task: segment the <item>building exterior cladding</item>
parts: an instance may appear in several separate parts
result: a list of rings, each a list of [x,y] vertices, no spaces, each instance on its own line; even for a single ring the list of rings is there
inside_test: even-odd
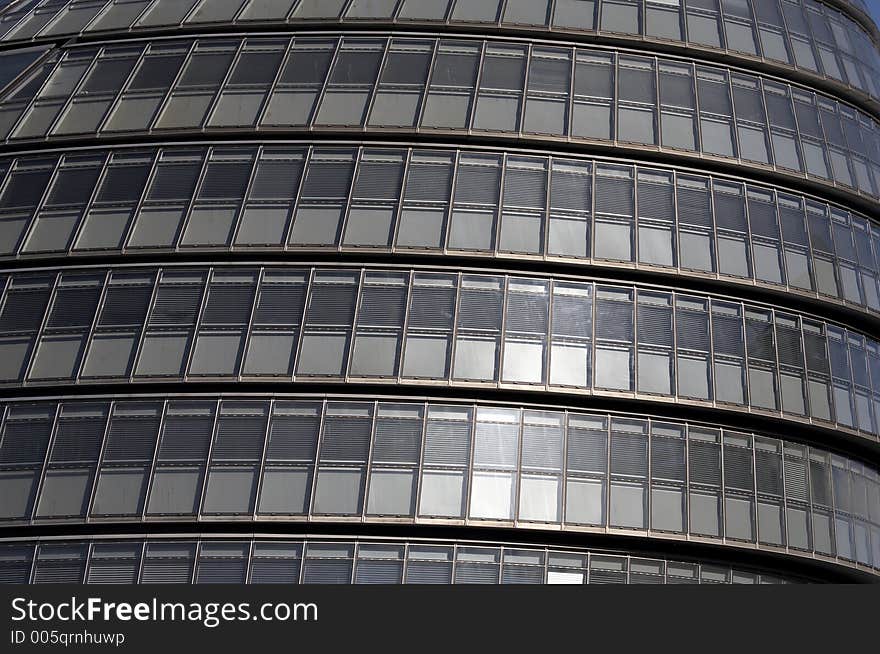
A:
[[[880,35],[861,0],[17,0],[0,6],[0,582],[607,583],[763,583],[880,580]]]

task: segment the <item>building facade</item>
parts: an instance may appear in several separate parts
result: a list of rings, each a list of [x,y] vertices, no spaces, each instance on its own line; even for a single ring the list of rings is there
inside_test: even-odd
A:
[[[0,576],[3,582],[604,583],[760,583],[879,580],[880,569],[880,33],[858,0],[15,0],[0,7]]]

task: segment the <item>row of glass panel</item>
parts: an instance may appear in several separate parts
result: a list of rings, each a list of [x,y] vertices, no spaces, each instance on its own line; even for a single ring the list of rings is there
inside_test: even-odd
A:
[[[150,132],[159,134],[196,129],[231,130],[314,128],[324,130],[360,128],[529,135],[566,140],[607,142],[725,158],[839,186],[868,197],[880,198],[880,127],[872,118],[852,107],[789,84],[685,61],[507,41],[413,39],[365,37],[211,39],[73,47],[62,50],[8,90],[0,104],[0,136],[15,142],[64,136]]]
[[[637,0],[458,0],[452,8],[452,0],[82,0],[47,0],[43,3],[27,2],[0,18],[0,34],[5,41],[115,30],[143,29],[182,24],[198,29],[214,23],[235,23],[245,26],[256,21],[345,21],[372,20],[398,22],[407,28],[416,23],[478,23],[489,29],[494,25],[560,33],[595,31],[618,38],[635,37],[634,41],[679,42],[687,46],[727,52],[732,55],[783,64],[842,83],[874,98],[880,97],[880,56],[877,45],[859,24],[832,7],[810,0],[687,0]]]
[[[473,151],[358,148],[351,149],[275,145],[263,146],[67,152],[57,157],[31,156],[0,160],[0,255],[21,257],[63,252],[79,254],[146,249],[383,249],[480,253],[633,264],[638,267],[665,268],[702,276],[707,273],[749,285],[755,281],[880,312],[880,226],[864,217],[812,199],[759,186],[671,170],[593,162],[589,160]]]
[[[476,543],[362,540],[281,540],[264,538],[257,540],[137,540],[81,542],[26,542],[0,546],[0,584],[47,583],[193,583],[420,584],[610,584],[764,584],[797,583],[805,581],[719,565],[645,558],[579,549],[563,549],[509,545],[482,546]]]
[[[11,403],[7,407],[0,446],[0,492],[3,520],[21,521],[143,520],[191,517],[260,520],[311,516],[315,521],[356,516],[374,520],[414,518],[516,527],[608,528],[674,534],[811,552],[880,568],[880,477],[875,469],[819,449],[749,433],[683,423],[592,414],[486,406],[378,402],[261,400],[240,400]]]
[[[672,396],[681,402],[755,411],[830,424],[871,437],[877,434],[880,411],[880,347],[875,339],[813,318],[751,304],[659,289],[548,279],[437,272],[370,269],[227,268],[143,268],[10,274],[0,311],[0,378],[6,385],[92,383],[104,381],[204,379],[366,380],[403,383],[507,386],[536,391],[622,393],[653,399]]]

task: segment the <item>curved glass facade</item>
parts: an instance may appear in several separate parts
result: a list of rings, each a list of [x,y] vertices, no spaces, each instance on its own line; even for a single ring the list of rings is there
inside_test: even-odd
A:
[[[687,562],[581,549],[538,548],[514,544],[496,544],[360,539],[299,539],[263,537],[252,541],[248,539],[189,538],[144,540],[140,539],[40,543],[28,542],[0,545],[0,583],[118,583],[208,584],[212,583],[293,584],[750,584],[804,583],[812,580],[710,563]]]
[[[880,34],[855,0],[17,0],[0,7],[0,340],[0,581],[209,581],[388,583],[640,583],[862,580],[880,577]]]
[[[318,381],[354,381],[450,387],[501,388],[564,394],[622,395],[771,415],[838,428],[877,442],[880,411],[880,344],[864,334],[808,316],[760,305],[662,288],[556,278],[419,269],[254,267],[241,266],[90,269],[67,269],[63,272],[16,272],[7,277],[4,309],[0,316],[0,379],[6,387],[163,381],[231,380],[244,383],[273,380],[306,384]]]
[[[297,131],[444,134],[454,138],[470,135],[550,141],[558,145],[596,143],[617,152],[666,152],[689,160],[709,158],[777,174],[873,200],[880,198],[880,126],[873,116],[833,98],[780,80],[696,62],[621,51],[566,47],[556,43],[486,40],[467,36],[451,39],[324,35],[318,36],[178,39],[67,47],[48,53],[44,60],[0,98],[0,134],[9,144],[47,140],[61,142],[85,135],[107,139],[145,135],[168,137],[196,129],[211,132]]]
[[[265,25],[324,26],[382,23],[410,29],[420,27],[476,28],[489,33],[498,29],[531,32],[533,36],[596,36],[636,47],[643,42],[731,57],[783,69],[788,68],[829,81],[875,101],[880,95],[880,53],[873,38],[877,31],[866,17],[867,11],[859,0],[822,3],[814,0],[570,0],[238,0],[223,1],[211,0],[47,0],[20,3],[0,18],[0,34],[3,41],[42,41],[80,34],[84,36],[174,28],[202,30],[230,24],[246,30]],[[842,10],[843,3],[859,8],[864,14]]]
[[[452,523],[503,528],[647,534],[657,539],[688,539],[828,559],[855,567],[880,569],[880,476],[875,468],[816,447],[724,427],[636,416],[466,403],[414,402],[399,398],[386,401],[261,398],[252,396],[219,400],[209,397],[25,402],[7,404],[0,458],[0,492],[5,498],[2,519],[8,523],[119,522],[199,519],[200,523],[220,520],[338,522],[356,518],[365,523]]]
[[[117,148],[110,150],[69,150],[57,155],[21,156],[0,161],[8,180],[0,196],[0,258],[35,261],[50,256],[215,251],[348,251],[366,253],[379,251],[431,255],[474,255],[618,268],[622,265],[677,276],[686,275],[779,290],[880,314],[878,275],[880,256],[880,223],[814,197],[720,175],[704,176],[689,169],[639,165],[565,156],[537,156],[532,152],[341,146],[325,147],[275,143],[209,147]]]

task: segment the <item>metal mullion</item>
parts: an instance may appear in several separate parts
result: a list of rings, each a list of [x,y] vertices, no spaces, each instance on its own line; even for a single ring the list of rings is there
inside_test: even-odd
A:
[[[212,459],[214,444],[218,434],[218,430],[219,420],[223,399],[219,398],[212,400],[215,408],[214,419],[209,446],[205,461],[205,471],[197,511],[194,522],[198,523],[202,521],[202,514],[205,501],[205,497],[207,493],[208,481],[212,466]]]
[[[102,57],[107,50],[106,46],[98,48],[84,72],[67,97],[62,102],[58,112],[46,128],[44,135],[41,137],[33,137],[44,141],[49,138],[54,130],[60,123],[67,110],[73,103],[74,98],[78,98],[80,91],[84,85],[86,80],[96,68],[98,60]]]
[[[807,550],[811,553],[816,552],[816,539],[813,518],[813,507],[812,460],[809,447],[804,446],[804,480],[806,484],[806,499],[804,503],[807,514]],[[785,477],[785,441],[777,440],[780,451],[779,464],[782,486],[782,506],[785,542],[786,551],[791,550],[791,540],[789,536],[788,513],[788,490]]]
[[[761,546],[761,536],[759,506],[759,498],[757,486],[757,442],[754,432],[748,435],[751,445],[751,458],[752,488],[754,500],[754,516],[755,522],[754,526],[755,536],[755,544],[759,549]],[[782,508],[782,523],[781,527],[783,543],[783,547],[787,547],[787,526],[784,513],[784,502]],[[783,480],[783,490],[784,488],[784,478]]]
[[[450,358],[449,373],[445,381],[447,386],[453,385],[455,357],[457,349],[458,331],[458,325],[460,310],[461,296],[464,273],[459,272],[457,275],[456,299],[451,332],[451,337],[452,341],[450,351]]]
[[[680,378],[679,373],[679,355],[678,336],[677,321],[678,299],[678,292],[673,290],[670,295],[671,305],[672,343],[671,354],[672,358],[673,380],[670,388],[671,396],[677,401],[679,401],[679,382]],[[676,207],[676,216],[677,214],[677,205]],[[677,196],[676,192],[673,196]]]
[[[762,132],[763,132],[768,153],[768,159],[772,159],[772,163],[768,164],[774,172],[779,172],[772,140],[772,131],[770,121],[770,115],[768,110],[765,96],[764,81],[765,77],[760,77],[755,80],[759,88],[758,92],[760,96],[761,106],[764,113],[765,122],[762,126]],[[790,86],[787,87],[789,94],[789,101],[791,101],[790,94]],[[760,166],[762,162],[755,162]],[[760,42],[760,37],[757,41]],[[757,27],[755,29],[757,33]]]
[[[461,157],[461,150],[456,149],[452,151],[452,171],[449,188],[449,201],[447,205],[447,215],[442,236],[441,248],[444,255],[447,255],[449,251],[449,241],[452,230],[452,219],[455,209],[455,191],[457,183]]]
[[[589,585],[590,581],[591,565],[591,561],[593,554],[592,552],[588,551],[584,553],[584,568],[582,568],[584,573],[583,584],[585,585]]]
[[[142,324],[138,328],[136,333],[137,341],[135,348],[134,357],[132,360],[132,368],[128,375],[127,382],[132,383],[136,374],[138,363],[150,325],[151,315],[155,307],[155,304],[164,271],[160,268],[154,269],[155,276],[153,281],[151,294]]]
[[[111,101],[105,114],[95,130],[96,133],[100,133],[103,127],[110,119],[121,102],[123,95],[134,78],[139,72],[148,52],[150,51],[150,44],[145,44],[142,48],[134,64],[119,87]]]
[[[690,423],[686,423],[684,431],[684,459],[685,479],[683,480],[684,506],[685,514],[683,517],[683,533],[688,541],[692,540],[691,529],[691,522],[690,497],[691,493],[690,476],[690,453],[689,448],[690,440]]]
[[[145,205],[148,189],[152,186],[163,150],[160,146],[151,150],[149,170],[143,187],[133,209],[131,222],[123,236],[120,248],[122,253],[126,253],[128,249],[128,245],[139,217]]]
[[[55,413],[47,446],[42,467],[39,470],[37,487],[34,493],[34,504],[29,515],[25,517],[28,523],[32,525],[35,519],[45,481],[46,474],[49,466],[50,456],[58,429],[61,409],[63,401],[55,401]]]
[[[620,57],[618,52],[609,53],[611,58],[610,67],[613,75],[612,96],[610,99],[610,110],[612,127],[612,131],[610,141],[615,148],[620,147],[618,136],[619,122],[618,118],[619,110],[620,64]],[[600,25],[601,15],[597,6],[597,15],[596,32],[601,34]]]
[[[165,421],[170,403],[166,397],[161,400],[158,430],[156,436],[152,460],[149,467],[147,481],[144,498],[144,504],[140,516],[142,523],[146,520],[149,508],[148,504],[153,485],[154,478],[158,468],[158,457],[162,438],[164,433]]]
[[[141,583],[141,578],[142,578],[144,562],[146,557],[146,550],[148,542],[147,538],[145,537],[142,542],[136,543],[140,549],[140,555],[137,561],[135,576],[135,583]]]
[[[596,356],[598,349],[596,342],[596,325],[598,309],[598,284],[593,281],[588,282],[590,290],[590,329],[591,331],[589,339],[589,366],[587,384],[585,390],[591,395],[595,395],[595,370]]]
[[[506,175],[509,153],[505,151],[501,153],[500,179],[500,183],[495,221],[493,238],[490,248],[490,252],[493,257],[497,257],[500,249],[501,237],[502,217],[504,213],[504,206],[506,201],[505,194],[505,185],[507,174]]]
[[[29,10],[16,24],[13,28],[8,31],[2,36],[6,37],[10,35],[14,38],[14,32],[20,27],[25,26],[34,16],[49,13],[45,11],[41,11],[49,4],[49,0],[38,2],[36,6]],[[47,23],[52,21],[62,8],[58,8],[47,21]],[[38,32],[47,26],[46,23],[37,31]],[[34,37],[24,37],[30,39]]]
[[[408,180],[412,164],[412,155],[415,148],[407,147],[405,151],[403,172],[402,177],[402,182],[399,195],[395,208],[394,223],[392,231],[392,241],[389,250],[393,253],[397,251],[397,238],[399,233],[405,196],[408,184]],[[868,232],[866,237],[870,240],[870,232]],[[416,126],[419,124],[420,118],[417,118]],[[407,314],[408,312],[408,304],[407,306]]]
[[[546,156],[545,163],[546,161],[545,200],[543,215],[540,220],[541,240],[541,245],[540,254],[541,260],[546,261],[549,249],[549,241],[551,202],[551,194],[552,190],[551,179],[555,157],[551,156]]]
[[[15,21],[12,26],[5,30],[5,32],[0,32],[0,38],[3,38],[12,32],[27,19],[31,17],[39,6],[35,6],[28,10]],[[10,4],[0,10],[0,19],[4,19],[11,14],[15,13],[16,9],[11,2]]]
[[[131,21],[126,29],[130,30],[134,28],[137,23],[144,17],[147,12],[155,3],[148,0],[144,6],[141,10]],[[161,0],[156,0],[157,2],[161,2]]]
[[[605,508],[602,527],[606,534],[610,527],[611,501],[611,488],[612,484],[611,473],[611,454],[612,446],[611,433],[612,419],[609,414],[605,414],[606,428],[605,426],[606,446],[606,468],[603,480],[605,483],[605,496],[604,500]]]
[[[511,520],[515,526],[519,524],[519,509],[522,486],[521,482],[523,473],[522,462],[522,453],[524,437],[524,411],[521,407],[515,410],[519,413],[517,459],[514,468],[514,473],[516,477],[514,484],[515,490],[513,500],[513,505],[511,508]]]
[[[87,504],[86,512],[84,517],[83,522],[90,523],[90,516],[96,496],[99,478],[104,456],[109,438],[110,428],[116,401],[111,399],[107,404],[107,416],[104,431],[98,455],[95,461],[95,472]]]
[[[353,356],[355,343],[363,294],[366,289],[366,269],[361,267],[358,271],[358,286],[353,315],[352,324],[350,328],[351,338],[345,352],[346,356],[345,365],[341,375],[344,381],[348,382],[350,374],[351,362]]]
[[[526,106],[529,95],[529,90],[528,86],[533,47],[532,42],[525,46],[524,61],[525,62],[522,86],[522,89],[519,95],[520,105],[519,115],[517,121],[517,125],[514,131],[518,137],[521,137],[525,126],[525,120]],[[500,15],[503,21],[504,10],[503,9]],[[507,0],[503,0],[506,6]]]
[[[147,16],[152,10],[152,9],[160,4],[166,0],[147,0],[146,4],[144,8],[141,12],[132,22],[128,29],[144,28],[138,24],[141,19]]]
[[[368,502],[370,486],[372,479],[372,463],[375,441],[379,404],[378,400],[371,402],[373,409],[372,422],[371,426],[369,446],[367,459],[365,463],[365,474],[363,484],[364,491],[363,494],[363,504],[360,515],[358,517],[361,523],[366,522],[366,518],[368,511]],[[353,564],[353,571],[355,566]]]
[[[801,360],[803,364],[804,378],[805,385],[804,386],[806,417],[811,424],[814,424],[812,400],[812,395],[810,385],[814,372],[810,370],[807,360],[806,349],[806,341],[804,337],[803,318],[801,315],[798,319],[798,329],[800,337],[801,347]],[[829,368],[828,380],[833,384]],[[827,350],[827,340],[826,342],[826,352]]]
[[[784,540],[783,546],[788,552],[790,549],[790,536],[788,506],[787,484],[786,465],[786,455],[784,441],[775,438],[778,444],[781,481],[781,509],[784,528],[782,533]],[[810,465],[808,448],[804,446],[804,452],[806,491],[807,498],[805,503],[807,507],[808,516],[807,517],[808,524],[807,543],[808,549],[812,550],[811,544],[812,540],[812,511],[810,505],[809,469]],[[756,466],[757,472],[757,449],[755,452]]]
[[[321,401],[321,415],[319,420],[318,431],[316,439],[315,455],[312,473],[311,486],[306,513],[307,520],[311,523],[313,514],[312,508],[315,503],[315,493],[317,485],[317,481],[320,462],[320,457],[323,444],[325,420],[329,403],[325,396]],[[304,574],[306,547],[304,542],[301,571],[301,579]]]
[[[828,466],[829,496],[830,496],[829,505],[829,520],[832,554],[828,555],[838,560],[839,556],[837,550],[837,527],[836,523],[837,507],[834,477],[834,467],[833,456],[825,451],[824,456]]]
[[[47,202],[49,191],[58,177],[62,164],[66,157],[66,154],[58,154],[52,166],[48,181],[35,206],[21,237],[16,258],[20,258],[22,250],[26,247],[33,232],[35,231],[38,217]],[[11,179],[11,175],[14,171],[11,165],[7,175]],[[22,160],[22,156],[16,159],[16,164]],[[6,182],[8,187],[11,182]]]
[[[438,56],[440,39],[439,36],[433,40],[430,60],[428,66],[424,85],[421,91],[422,92],[420,105],[414,123],[416,131],[419,131],[425,112],[432,74]],[[396,13],[399,14],[403,6],[403,2],[400,2]],[[447,12],[452,3],[448,1],[447,6]],[[403,198],[403,193],[401,193],[401,202]]]
[[[770,312],[772,323],[771,335],[774,355],[773,363],[775,367],[774,372],[775,392],[778,396],[778,414],[784,417],[785,411],[783,404],[781,367],[779,359],[777,325],[776,310],[771,307]],[[797,320],[797,329],[800,336],[801,334],[801,327],[799,317]],[[802,393],[804,396],[805,405],[807,401],[806,391],[802,388]],[[777,403],[775,397],[773,403]],[[802,343],[802,335],[800,339]],[[803,344],[801,348],[803,352]]]
[[[46,84],[61,67],[61,64],[67,60],[70,50],[58,52],[58,58],[55,62],[38,89],[34,92],[34,96],[24,103],[18,116],[9,127],[7,135],[3,140],[8,140],[12,138],[17,128],[23,124],[26,117],[36,104],[40,94]],[[51,51],[47,54],[47,58],[52,56]]]
[[[741,313],[741,322],[743,342],[743,361],[745,365],[745,379],[743,383],[744,397],[744,408],[748,413],[752,413],[749,367],[749,354],[746,317],[746,304],[742,301],[735,303],[740,307]],[[749,200],[748,194],[749,188],[747,184],[742,183],[744,216],[746,220],[747,228],[748,247],[747,250],[750,258],[749,265],[753,285],[757,285],[757,280],[754,271],[754,254],[752,240],[752,235]]]
[[[346,15],[352,4],[358,0],[344,0],[344,6],[341,8],[337,17],[343,21],[346,19]]]
[[[572,138],[572,129],[574,125],[574,112],[576,93],[575,81],[577,68],[577,60],[579,49],[575,46],[568,49],[571,55],[571,62],[569,70],[569,87],[565,105],[566,113],[564,131],[563,135],[569,143]],[[553,29],[552,22],[555,15],[556,0],[552,0],[553,5],[551,8],[551,20],[548,28],[551,33]]]
[[[48,320],[50,314],[53,308],[55,299],[57,295],[60,280],[64,273],[59,269],[54,275],[54,279],[48,301],[38,329],[34,331],[34,341],[32,349],[29,354],[29,359],[21,379],[21,386],[27,386],[27,381],[35,363],[38,348],[47,328]]]
[[[465,131],[467,135],[471,134],[474,127],[474,123],[476,115],[476,108],[480,94],[480,86],[482,81],[483,65],[486,59],[487,45],[488,42],[484,40],[480,45],[479,57],[477,64],[477,73],[474,82],[472,101]]]
[[[177,90],[184,71],[193,59],[197,44],[200,43],[198,39],[194,38],[188,45],[188,49],[174,77],[168,85],[167,90],[165,90],[151,122],[152,128],[148,126],[146,131],[151,132],[162,117],[173,95]],[[163,0],[155,0],[156,5]]]
[[[244,364],[246,360],[249,349],[256,311],[259,301],[265,273],[265,268],[261,267],[258,271],[254,289],[254,293],[248,322],[244,329],[244,341],[242,347],[242,357],[241,366],[237,375],[237,381],[241,381],[244,374]]]
[[[105,0],[104,7],[99,10],[82,28],[80,28],[76,35],[80,35],[88,31],[88,29],[91,25],[97,21],[97,19],[106,13],[110,7],[115,5],[115,0]]]
[[[455,585],[457,562],[457,558],[458,550],[460,546],[458,543],[452,543],[452,561],[451,570],[450,585]],[[36,561],[36,554],[34,557],[34,561]]]
[[[246,565],[244,584],[250,584],[253,556],[255,547],[255,543],[253,539],[247,539],[246,544],[247,550],[245,562],[245,567]]]
[[[0,448],[4,443],[5,439],[6,429],[8,421],[9,412],[11,411],[11,405],[3,403],[5,404],[0,404]]]
[[[301,0],[293,0],[290,7],[280,21],[286,23],[290,21],[297,8],[301,4]],[[258,0],[254,0],[254,4],[260,1]]]
[[[305,576],[305,566],[307,550],[309,546],[309,538],[307,537],[295,542],[301,545],[301,551],[299,559],[299,566],[296,584],[302,584]],[[314,474],[313,476],[313,482],[314,480]]]
[[[381,81],[382,74],[390,52],[391,37],[383,37],[385,41],[382,55],[375,82],[370,86],[368,103],[366,103],[365,112],[363,116],[363,130],[369,129],[369,121]]]
[[[207,271],[200,301],[199,311],[195,322],[192,327],[192,340],[185,355],[184,367],[180,376],[182,381],[188,381],[190,368],[198,339],[202,321],[213,281],[215,268],[212,266]]]
[[[45,64],[51,55],[52,49],[46,49],[38,54],[37,58],[28,64],[5,83],[0,84],[0,91],[11,91],[13,87],[23,80],[29,75],[37,70],[41,66]],[[2,14],[0,14],[0,39],[2,39]]]
[[[40,548],[41,541],[37,541],[33,543],[32,550],[32,556],[28,573],[27,583],[32,583],[35,576],[36,569],[36,565]]]
[[[429,415],[429,403],[426,401],[421,403],[423,410],[422,427],[420,441],[420,448],[419,459],[416,465],[416,489],[413,516],[413,522],[416,523],[420,515],[421,495],[425,461],[425,449],[427,442],[427,434]],[[408,565],[407,555],[409,547],[407,543],[404,553],[405,570]]]
[[[105,152],[103,162],[100,166],[99,173],[99,177],[91,191],[88,200],[82,205],[82,209],[70,239],[71,244],[67,250],[68,252],[74,248],[77,240],[84,227],[86,217],[89,209],[97,197],[101,182],[103,181],[110,159],[110,154]],[[35,214],[31,231],[35,228],[37,219]],[[43,199],[42,207],[45,206],[45,202],[48,198],[48,191]],[[60,164],[57,164],[56,170],[61,168]],[[57,180],[57,171],[54,176]]]
[[[31,38],[37,38],[51,36],[42,33],[60,21],[60,18],[71,12],[70,9],[72,4],[76,9],[76,0],[67,0],[59,8],[56,12]],[[84,4],[87,0],[83,0],[80,4]],[[74,36],[80,33],[79,31],[74,33]],[[50,3],[46,3],[45,5],[41,5],[42,8]],[[106,5],[107,0],[103,0]],[[99,13],[104,10],[102,8]]]
[[[290,200],[289,210],[290,216],[289,223],[285,229],[281,246],[282,250],[287,251],[289,247],[297,212],[309,167],[311,163],[311,156],[314,150],[313,146],[305,145],[303,152],[303,166],[299,181],[293,196]]]
[[[355,189],[360,173],[360,168],[363,157],[365,146],[361,145],[356,148],[352,179],[344,207],[343,208],[341,222],[335,246],[336,252],[341,252],[343,248],[343,243],[347,226],[352,203],[355,197]]]
[[[402,574],[401,575],[401,585],[405,585],[407,583],[407,579],[409,570],[409,558],[410,542],[406,540],[403,544]]]
[[[570,417],[571,413],[567,408],[563,412],[563,444],[562,461],[560,469],[560,480],[561,488],[559,493],[560,511],[559,523],[562,530],[566,530],[567,506],[568,464],[569,430],[570,428]],[[549,551],[545,567],[545,582],[547,577],[547,570],[549,566]]]
[[[236,238],[240,230],[245,209],[249,201],[249,196],[255,182],[258,167],[262,160],[265,145],[259,143],[253,151],[253,160],[244,192],[236,210],[235,222],[233,226],[232,232],[226,245],[226,250],[230,251],[234,250]]]
[[[259,474],[257,480],[254,498],[254,508],[252,512],[252,517],[256,522],[259,511],[259,501],[262,488],[265,471],[269,437],[273,420],[276,399],[273,397],[269,399],[267,406],[267,418],[262,451],[258,470]],[[248,573],[248,582],[250,577],[250,570]]]
[[[650,534],[653,530],[653,516],[652,512],[653,504],[653,485],[654,481],[652,472],[654,432],[653,427],[654,421],[650,416],[647,420],[646,447],[647,461],[645,478],[646,500],[644,504],[646,511],[644,519],[645,530],[646,534]]]
[[[464,471],[467,484],[465,488],[466,493],[463,519],[467,525],[470,521],[471,501],[474,478],[474,458],[475,452],[476,430],[478,418],[478,406],[475,404],[471,404],[472,416],[470,423],[470,432],[469,453],[467,465]],[[453,582],[454,578],[455,567],[453,564]]]
[[[5,309],[5,307],[8,302],[8,293],[11,289],[14,276],[13,274],[7,274],[0,277],[0,309]],[[6,302],[3,302],[4,298],[6,298]]]
[[[591,262],[594,258],[595,249],[596,216],[596,179],[598,175],[599,164],[599,160],[592,160],[589,165],[590,171],[589,179],[588,183],[590,188],[590,200],[589,215],[584,218],[587,224],[588,232],[587,239],[588,237],[586,260]],[[595,291],[595,284],[593,284],[594,289]]]
[[[307,277],[306,284],[306,290],[303,307],[303,312],[298,331],[295,347],[291,381],[296,381],[297,373],[297,367],[299,362],[305,334],[307,326],[306,322],[314,284],[317,267],[306,268]]]
[[[181,26],[185,23],[196,13],[198,8],[203,4],[205,4],[205,0],[200,1],[202,2],[194,2],[186,14],[180,21],[176,26]],[[157,0],[157,4],[161,4],[161,0]]]
[[[209,144],[202,152],[201,166],[190,198],[184,201],[184,207],[178,235],[176,235],[175,242],[172,242],[171,249],[176,252],[182,251],[182,242],[190,221],[194,206],[197,203],[199,194],[207,173],[208,167],[212,161],[215,146]]]
[[[641,349],[639,323],[639,288],[635,286],[630,286],[632,297],[632,314],[633,338],[631,343],[633,355],[633,376],[631,393],[637,396],[644,394],[639,389],[639,356]]]
[[[235,13],[230,23],[236,23],[244,12],[244,10],[252,3],[241,0],[241,4],[238,9]]]
[[[203,134],[209,127],[210,122],[216,110],[219,98],[227,86],[232,75],[232,72],[240,60],[244,47],[246,37],[239,37],[238,43],[235,47],[231,61],[226,71],[222,80],[216,89],[200,125],[196,127]],[[205,4],[206,0],[202,0],[201,4]]]
[[[552,385],[551,380],[552,351],[554,336],[554,322],[553,318],[555,287],[554,280],[550,279],[547,283],[548,299],[548,311],[547,330],[545,334],[545,348],[543,358],[544,369],[543,374],[545,380],[543,385],[547,392]],[[567,429],[567,417],[565,421],[564,429]],[[563,441],[568,440],[564,434]]]
[[[335,43],[332,55],[328,65],[328,71],[326,77],[317,90],[315,101],[306,124],[305,129],[311,131],[314,129],[313,124],[317,117],[323,103],[326,92],[330,85],[330,81],[335,65],[338,60],[344,38],[344,36],[336,36]]]
[[[720,509],[719,540],[726,544],[728,540],[726,519],[728,490],[726,484],[725,443],[726,429],[718,429],[719,443],[719,458],[721,477],[719,491],[720,489],[721,504]]]
[[[815,268],[815,260],[811,234],[809,213],[807,211],[807,200],[806,196],[799,196],[799,202],[801,214],[803,217],[807,243],[808,272],[810,276],[811,290],[815,298],[819,299],[820,293],[816,277]],[[836,252],[833,256],[833,261],[832,265],[837,269]],[[783,234],[783,254],[785,250],[784,233]],[[787,281],[787,286],[791,287],[790,281]],[[816,107],[817,117],[818,120],[818,107]],[[805,365],[805,373],[807,369]],[[820,125],[821,130],[821,120]]]
[[[267,111],[271,98],[273,97],[278,86],[281,75],[287,61],[293,51],[293,44],[296,37],[289,37],[286,45],[281,48],[281,59],[273,79],[266,88],[266,94],[255,118],[254,129],[259,131],[264,117]],[[251,4],[249,1],[248,5],[243,5],[240,9],[239,15]]]
[[[208,174],[208,168],[214,161],[214,152],[218,147],[215,145],[210,145],[206,148],[205,157],[202,161],[202,165],[192,196],[186,201],[186,207],[183,212],[183,219],[180,226],[180,235],[178,238],[177,245],[172,246],[175,252],[179,252],[183,250],[183,240],[186,235],[186,231],[189,226],[195,206],[199,201],[199,195],[202,191],[202,187]],[[236,211],[236,218],[240,218],[239,214],[247,196],[243,195]],[[254,173],[254,168],[259,157],[259,147],[254,157],[254,161],[251,165],[251,178]],[[213,199],[209,201],[208,206],[218,206],[225,203]],[[227,244],[226,248],[228,251],[231,247]],[[248,188],[250,188],[250,178],[248,181]]]
[[[495,379],[491,380],[497,388],[503,381],[503,374],[504,354],[507,338],[507,331],[506,326],[508,310],[509,293],[509,282],[510,278],[508,274],[501,275],[502,312],[501,319],[498,329],[498,343],[496,359],[496,367]]]
[[[111,153],[105,153],[103,162],[99,171],[99,175],[91,192],[88,199],[82,207],[81,215],[76,225],[70,238],[70,244],[68,251],[74,250],[77,242],[82,232],[90,210],[95,202],[102,184],[105,181],[112,157]]]
[[[400,340],[400,353],[398,365],[398,371],[395,376],[398,384],[402,382],[405,359],[406,343],[409,327],[410,310],[411,306],[414,284],[415,273],[412,269],[406,272],[405,303],[403,322],[399,330]]]
[[[195,585],[200,564],[200,558],[202,546],[202,540],[201,536],[196,536],[197,539],[194,543],[195,547],[194,549],[193,566],[190,575],[189,585]],[[198,515],[195,520],[198,521]]]

